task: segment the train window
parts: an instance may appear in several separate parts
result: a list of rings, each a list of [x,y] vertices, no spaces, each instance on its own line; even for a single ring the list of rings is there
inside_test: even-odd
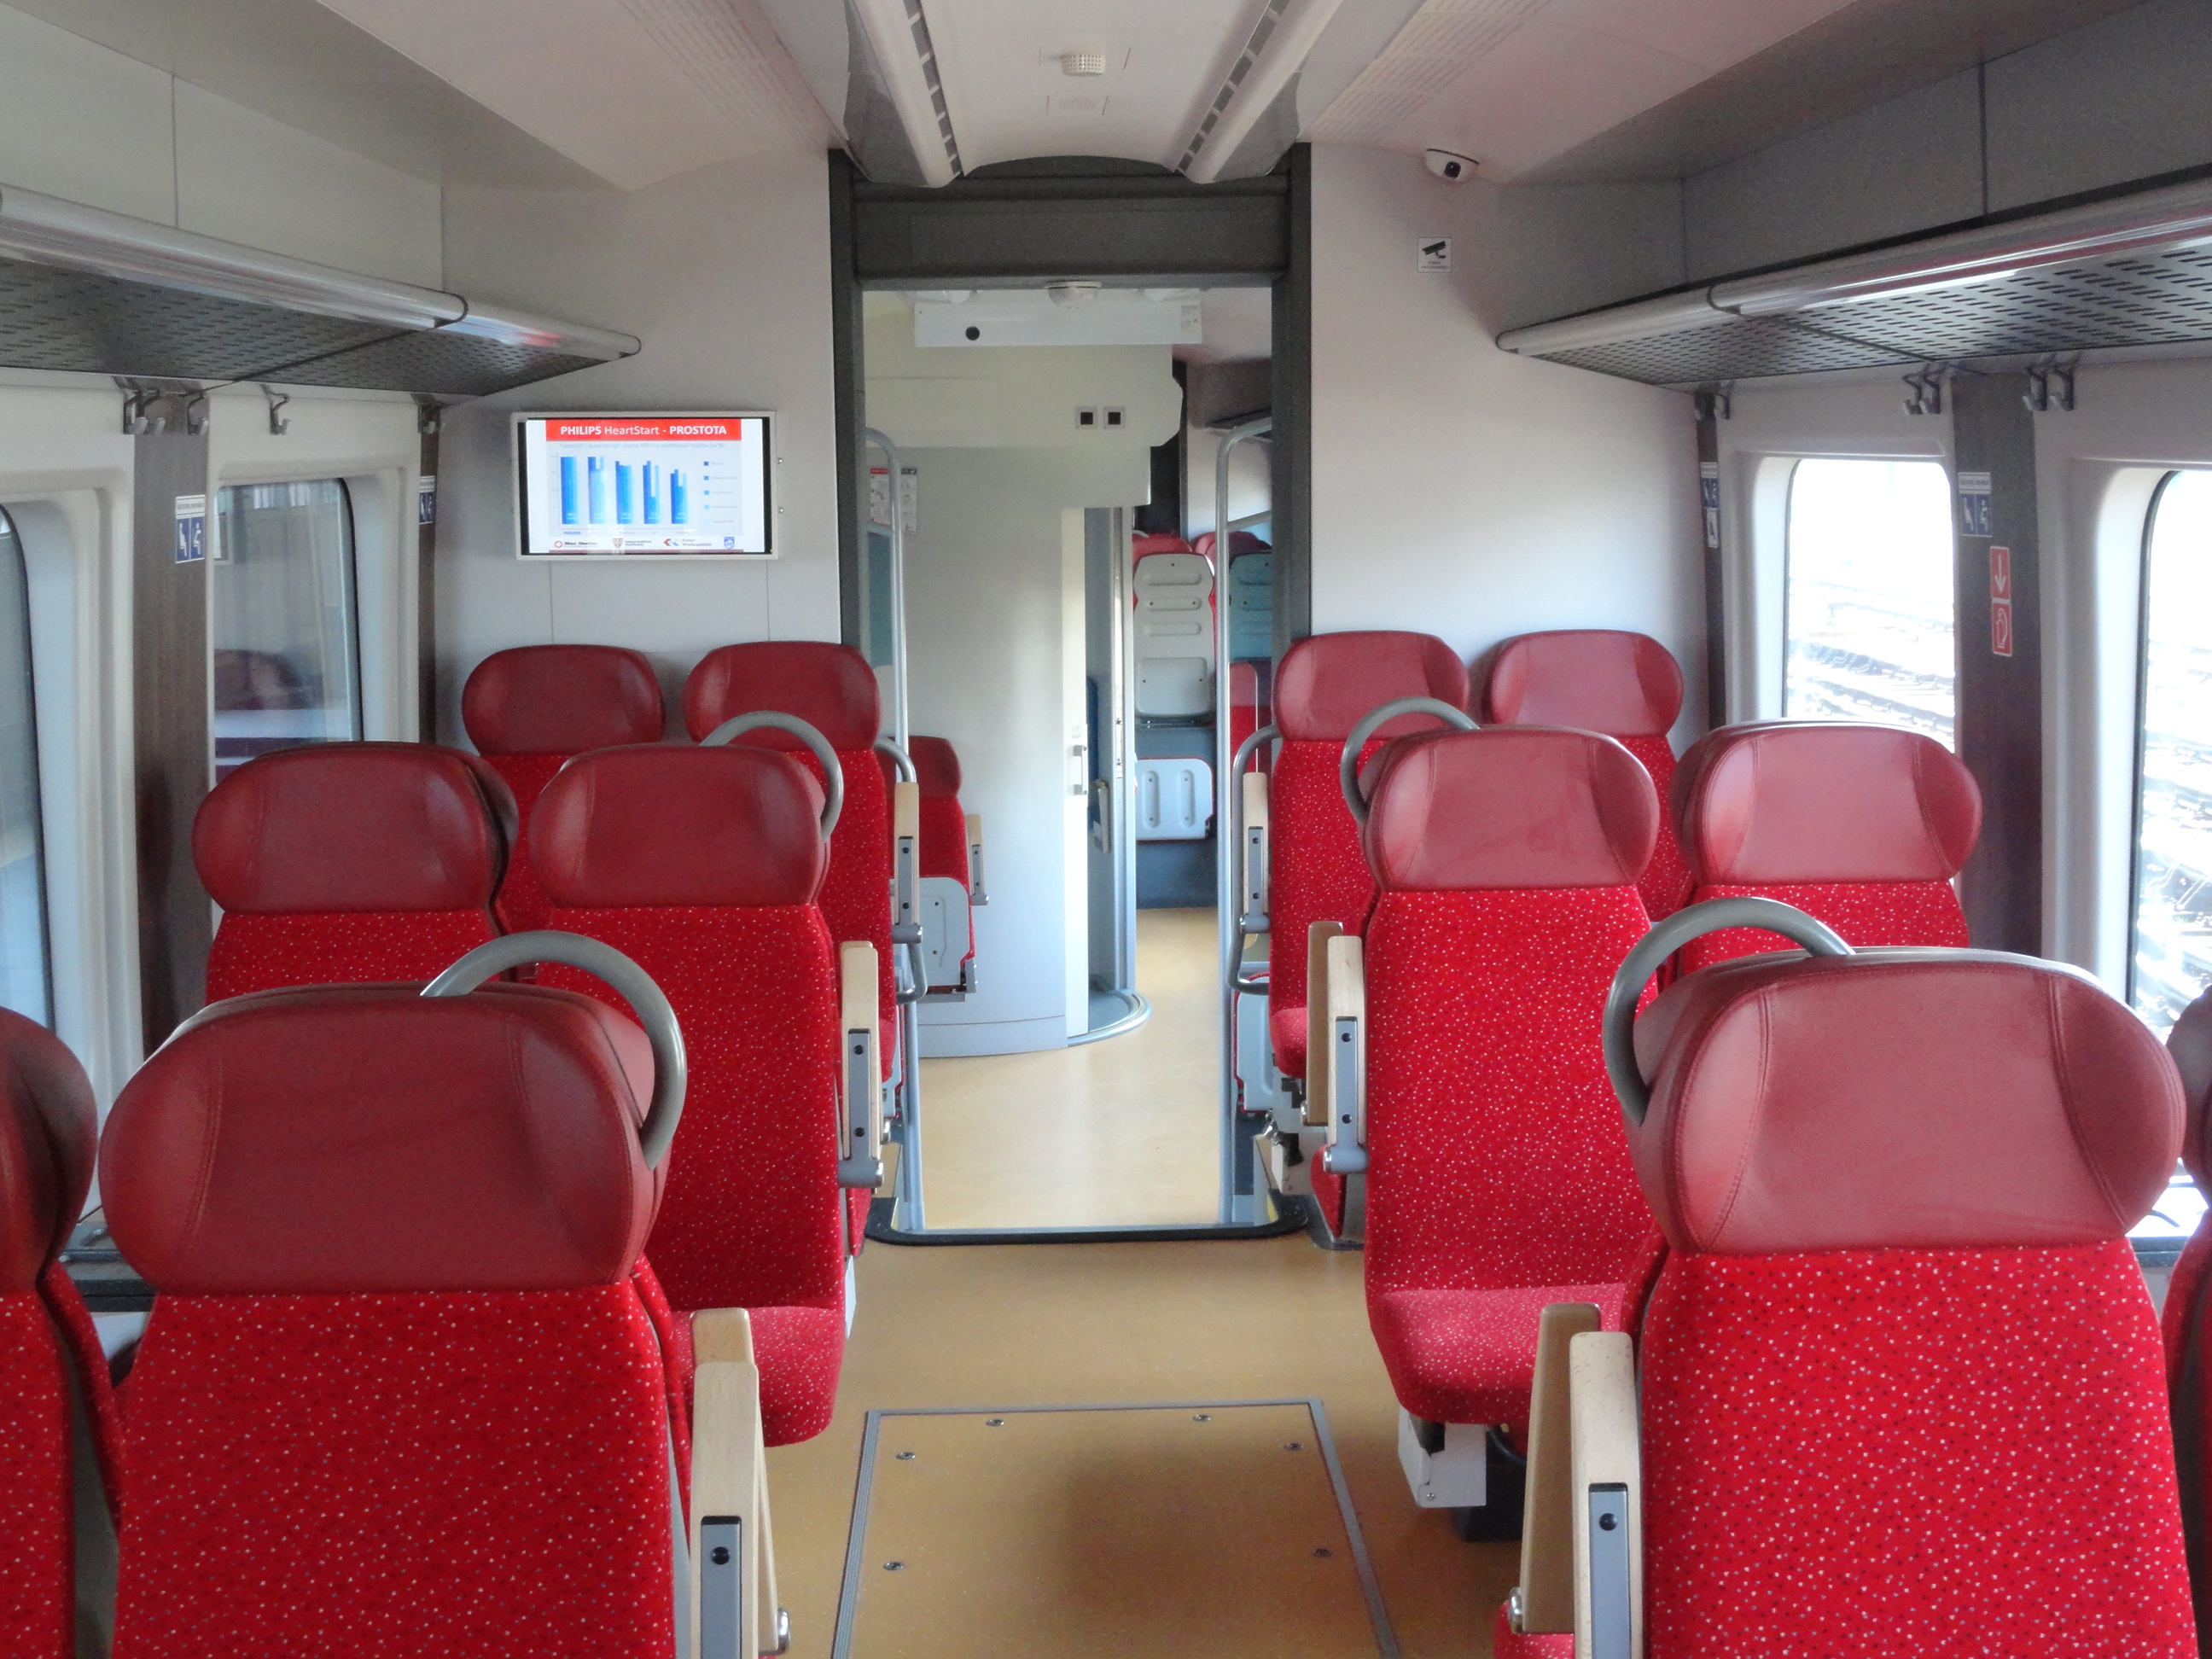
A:
[[[1906,726],[1953,744],[1955,704],[1954,547],[1948,474],[1936,462],[1807,459],[1793,468],[1786,523],[1784,718],[1869,720]]]
[[[51,1024],[51,975],[43,828],[32,662],[32,637],[27,569],[21,543],[7,514],[0,511],[0,1004],[44,1024]]]
[[[2212,472],[2188,471],[2168,475],[2154,500],[2144,542],[2136,811],[2135,915],[2130,994],[2135,1008],[2161,1034],[2212,980],[2212,628],[2206,623],[2212,586]]]
[[[210,565],[214,763],[216,779],[258,754],[308,744],[356,739],[362,735],[353,522],[346,487],[337,479],[222,488],[218,495],[218,558]]]

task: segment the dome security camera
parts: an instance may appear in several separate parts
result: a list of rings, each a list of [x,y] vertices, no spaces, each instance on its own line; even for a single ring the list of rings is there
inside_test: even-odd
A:
[[[1449,182],[1462,183],[1472,175],[1478,164],[1476,158],[1432,147],[1424,150],[1424,160],[1428,171]]]

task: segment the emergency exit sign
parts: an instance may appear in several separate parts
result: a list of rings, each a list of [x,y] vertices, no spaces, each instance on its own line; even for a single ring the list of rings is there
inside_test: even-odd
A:
[[[2012,556],[2009,548],[1993,544],[1990,550],[1990,646],[1993,655],[2008,659],[2014,655],[2014,623]]]

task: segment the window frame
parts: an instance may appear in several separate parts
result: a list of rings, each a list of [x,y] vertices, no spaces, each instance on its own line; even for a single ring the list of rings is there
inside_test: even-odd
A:
[[[2192,471],[2212,477],[2212,469],[2174,466],[2166,469],[2153,489],[2142,520],[2136,574],[2132,751],[2130,775],[2128,862],[2122,997],[2130,1010],[2142,1014],[2136,1000],[2143,865],[2142,847],[2147,772],[2153,557],[2159,517],[2167,493],[2177,481]]]
[[[24,636],[24,687],[31,761],[28,775],[38,899],[40,973],[44,1014],[40,1023],[50,1030],[58,1029],[58,1004],[54,957],[54,915],[49,874],[44,750],[40,737],[38,626],[33,610],[30,555],[21,532],[3,502],[0,504],[0,539],[13,550],[12,569],[0,573],[0,580],[11,580],[20,591]]]

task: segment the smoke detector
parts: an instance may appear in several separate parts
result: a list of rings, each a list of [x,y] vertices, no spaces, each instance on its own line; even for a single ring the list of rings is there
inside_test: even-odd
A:
[[[1088,305],[1096,300],[1103,285],[1096,281],[1076,281],[1049,284],[1046,291],[1055,306],[1073,307]]]
[[[1063,75],[1073,77],[1095,77],[1103,76],[1107,71],[1107,58],[1102,49],[1080,49],[1059,54],[1058,58]]]

